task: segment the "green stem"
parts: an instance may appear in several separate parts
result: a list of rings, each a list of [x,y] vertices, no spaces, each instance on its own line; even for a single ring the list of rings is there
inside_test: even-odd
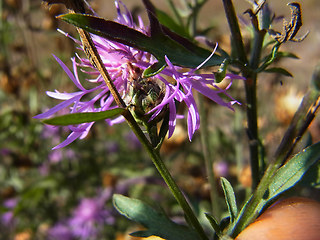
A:
[[[220,212],[219,201],[219,197],[218,195],[216,182],[214,177],[213,166],[213,162],[212,160],[214,155],[212,151],[212,149],[209,144],[208,123],[207,121],[208,119],[207,113],[205,109],[204,102],[204,98],[202,95],[198,97],[199,101],[199,109],[201,121],[201,141],[202,149],[204,157],[206,169],[207,174],[210,187],[210,195],[212,208],[212,212],[216,219],[220,219],[221,214]]]
[[[255,30],[253,49],[251,51],[250,61],[249,64],[249,68],[243,68],[243,76],[246,78],[245,85],[247,108],[246,107],[247,115],[249,142],[250,160],[252,176],[252,189],[255,189],[259,182],[260,171],[259,156],[259,145],[257,117],[257,95],[256,91],[257,87],[257,74],[254,70],[258,68],[260,60],[263,41],[265,35],[265,31],[254,28]],[[225,11],[228,21],[231,32],[232,44],[235,48],[236,56],[244,66],[247,64],[247,58],[237,18],[232,1],[230,0],[223,0]]]
[[[246,75],[247,79],[245,82],[246,97],[247,105],[248,134],[250,139],[249,143],[250,155],[251,170],[252,176],[252,189],[255,189],[258,184],[260,180],[260,175],[259,152],[259,141],[257,117],[257,72],[253,71]],[[255,29],[254,36],[254,42],[253,47],[251,53],[252,53],[250,58],[249,67],[254,70],[258,68],[260,60],[262,47],[265,34],[264,30]]]
[[[253,189],[257,185],[256,189],[252,196],[247,203],[242,209],[237,218],[228,230],[228,236],[235,237],[258,216],[257,206],[259,205],[271,182],[274,175],[279,168],[284,163],[291,153],[293,147],[300,138],[311,122],[320,104],[319,93],[312,90],[310,94],[304,99],[283,139],[272,160],[269,166],[265,172],[260,182],[259,181],[259,174],[260,170],[259,165],[258,142],[257,113],[257,95],[256,97],[257,70],[259,65],[263,41],[265,34],[265,30],[259,30],[255,24],[254,27],[254,43],[250,59],[249,66],[251,70],[245,69],[242,74],[247,78],[246,83],[246,93],[248,108],[247,107],[248,128],[252,141],[250,144],[250,155],[253,177]],[[223,0],[226,13],[232,34],[233,46],[235,47],[239,60],[246,64],[246,60],[240,32],[238,28],[236,17],[231,0]]]
[[[175,182],[173,178],[163,162],[158,152],[156,152],[138,125],[129,111],[125,111],[123,115],[126,119],[129,125],[147,151],[153,162],[158,171],[166,183],[179,204],[183,210],[187,220],[198,233],[202,240],[208,240],[208,239],[203,229],[193,211],[183,194]]]
[[[235,225],[229,228],[230,232],[229,231],[228,236],[235,237],[247,226],[258,216],[259,212],[255,211],[262,198],[266,191],[269,184],[272,179],[272,177],[277,169],[279,169],[275,166],[271,166],[271,164],[268,169],[266,171],[264,176],[259,184],[259,185],[246,206],[241,211],[238,215],[239,218],[234,221]]]
[[[176,18],[177,19],[180,26],[184,26],[183,20],[182,19],[178,11],[177,10],[176,6],[175,5],[172,0],[167,0],[168,4],[173,12]]]
[[[223,0],[223,1],[225,12],[228,22],[231,33],[232,43],[236,51],[238,59],[242,62],[243,66],[244,66],[248,63],[247,59],[240,29],[235,11],[233,4],[231,0]]]
[[[203,229],[190,206],[181,191],[177,185],[160,157],[159,152],[155,150],[149,141],[144,134],[136,121],[128,109],[122,114],[129,124],[129,125],[147,151],[160,174],[167,184],[169,188],[178,202],[182,208],[188,221],[192,226],[198,233],[200,237],[204,240],[208,240],[208,239]],[[93,65],[96,65],[99,71],[103,78],[106,83],[119,107],[126,108],[126,105],[120,95],[113,83],[112,79],[111,79],[91,38],[90,34],[83,30],[78,28],[79,33],[85,49],[88,58],[91,59]],[[70,11],[80,12],[84,12],[84,5],[83,1],[74,0],[70,0],[71,5],[72,9]]]
[[[207,1],[208,0],[203,0],[199,2],[199,1],[196,0],[193,6],[191,6],[191,10],[192,14],[188,17],[187,26],[189,30],[190,35],[194,37],[197,33],[197,22],[199,13],[202,7]]]

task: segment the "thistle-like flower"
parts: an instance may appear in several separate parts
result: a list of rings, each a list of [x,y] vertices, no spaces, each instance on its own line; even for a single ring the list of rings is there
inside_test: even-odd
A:
[[[225,77],[231,80],[229,85],[225,89],[220,89],[216,84],[214,74],[198,74],[197,71],[213,54],[199,66],[197,68],[187,70],[173,65],[167,57],[165,58],[167,66],[159,73],[149,78],[142,78],[143,71],[158,61],[150,53],[116,42],[94,35],[91,36],[106,69],[111,77],[116,88],[128,106],[133,106],[131,111],[136,117],[147,119],[146,121],[161,120],[164,112],[169,111],[169,122],[168,137],[172,137],[176,124],[176,119],[180,117],[177,113],[176,106],[176,102],[184,102],[188,109],[188,116],[187,118],[189,139],[191,140],[195,132],[200,127],[200,119],[197,106],[192,92],[196,91],[221,105],[232,109],[232,104],[237,102],[225,92],[232,85],[232,80],[242,78],[236,75],[228,74]],[[73,68],[73,73],[67,67],[59,58],[55,57],[58,62],[78,89],[78,91],[73,93],[51,92],[47,92],[48,96],[61,100],[62,102],[44,113],[38,115],[34,118],[46,118],[51,116],[61,110],[69,108],[71,113],[88,112],[98,112],[116,108],[114,99],[105,83],[96,68],[92,65],[88,59],[77,56],[76,58],[72,58]],[[148,28],[144,26],[141,18],[138,18],[138,24],[135,24],[132,16],[126,7],[119,1],[115,1],[115,3],[118,15],[116,21],[119,23],[139,31],[146,35],[150,34]],[[54,149],[63,147],[69,144],[78,138],[83,139],[88,133],[94,122],[69,126],[71,133],[66,140],[59,144]],[[99,76],[98,77],[86,80],[92,87],[89,89],[85,88],[78,77],[78,68],[85,69],[90,69],[85,71],[90,77]],[[122,116],[114,119],[106,119],[105,121],[110,125],[122,122],[124,119]],[[221,98],[221,94],[226,96],[232,100],[226,102]],[[66,34],[68,36],[81,46],[81,42],[73,38]]]

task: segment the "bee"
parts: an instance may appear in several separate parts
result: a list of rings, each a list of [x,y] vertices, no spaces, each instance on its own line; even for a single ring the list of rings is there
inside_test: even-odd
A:
[[[132,63],[128,63],[128,67],[130,75],[128,81],[129,84],[128,89],[129,89],[128,94],[131,100],[129,102],[134,108],[135,113],[139,115],[144,115],[151,110],[161,102],[164,96],[164,84],[159,80],[154,77],[144,78],[142,76],[143,70],[140,68],[132,65]]]

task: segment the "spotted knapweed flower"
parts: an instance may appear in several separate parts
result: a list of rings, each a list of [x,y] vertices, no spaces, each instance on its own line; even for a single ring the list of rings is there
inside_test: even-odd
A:
[[[195,132],[200,127],[200,119],[198,109],[194,97],[194,91],[196,91],[217,103],[228,108],[232,109],[232,104],[237,103],[234,99],[226,93],[232,84],[232,80],[242,78],[236,75],[227,74],[226,78],[231,80],[229,85],[225,88],[221,89],[216,85],[214,73],[204,74],[200,74],[196,72],[213,56],[214,52],[201,65],[194,69],[185,69],[173,65],[167,57],[165,59],[167,66],[159,73],[147,79],[142,78],[142,72],[153,64],[157,62],[156,58],[147,52],[127,46],[123,44],[106,39],[92,34],[93,41],[101,57],[105,67],[111,77],[116,88],[128,106],[134,105],[134,114],[141,116],[148,115],[150,121],[162,116],[164,111],[169,111],[169,120],[168,137],[172,137],[176,124],[176,119],[182,116],[177,115],[176,102],[184,102],[188,110],[187,122],[189,139],[191,140]],[[98,112],[116,108],[114,99],[105,83],[96,68],[92,65],[88,59],[77,56],[77,58],[72,58],[73,68],[73,73],[67,67],[59,58],[55,57],[58,62],[78,89],[78,91],[71,93],[60,92],[56,90],[55,92],[47,92],[47,95],[56,99],[62,100],[62,102],[44,113],[38,115],[34,118],[45,118],[50,117],[57,112],[66,108],[70,108],[70,113],[89,112]],[[146,35],[150,35],[148,28],[143,23],[140,17],[138,17],[138,24],[135,24],[132,16],[125,6],[119,1],[115,1],[117,12],[117,22],[139,31]],[[59,144],[54,149],[63,147],[69,144],[78,138],[83,139],[88,133],[94,122],[69,126],[71,133],[66,140]],[[81,82],[78,75],[78,68],[87,73],[93,79],[87,79],[86,82],[92,87],[86,89]],[[104,120],[110,125],[122,122],[125,119],[121,116],[117,118]],[[231,101],[225,101],[220,95],[226,95]],[[68,36],[81,46],[81,42],[73,38],[66,34]],[[90,70],[82,70],[85,68]]]

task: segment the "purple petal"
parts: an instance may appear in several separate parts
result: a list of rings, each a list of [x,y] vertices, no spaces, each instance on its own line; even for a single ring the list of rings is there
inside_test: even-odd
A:
[[[72,60],[73,61],[73,65],[75,73],[74,75],[69,69],[59,58],[54,55],[53,56],[63,69],[67,74],[68,76],[74,83],[78,88],[84,91],[85,91],[85,90],[79,81],[79,78],[78,80],[76,69],[74,57]]]
[[[169,104],[169,121],[168,138],[170,138],[171,137],[175,129],[176,123],[176,107],[174,101],[170,101]]]
[[[51,149],[53,150],[57,149],[62,148],[68,145],[74,141],[81,136],[82,133],[80,132],[72,132],[67,138],[67,139],[63,141],[63,142],[56,146]]]
[[[39,114],[33,117],[34,118],[39,119],[46,118],[52,115],[60,110],[61,110],[67,107],[74,102],[79,100],[82,96],[80,95],[72,98],[61,103],[50,109],[48,111],[41,114]]]

